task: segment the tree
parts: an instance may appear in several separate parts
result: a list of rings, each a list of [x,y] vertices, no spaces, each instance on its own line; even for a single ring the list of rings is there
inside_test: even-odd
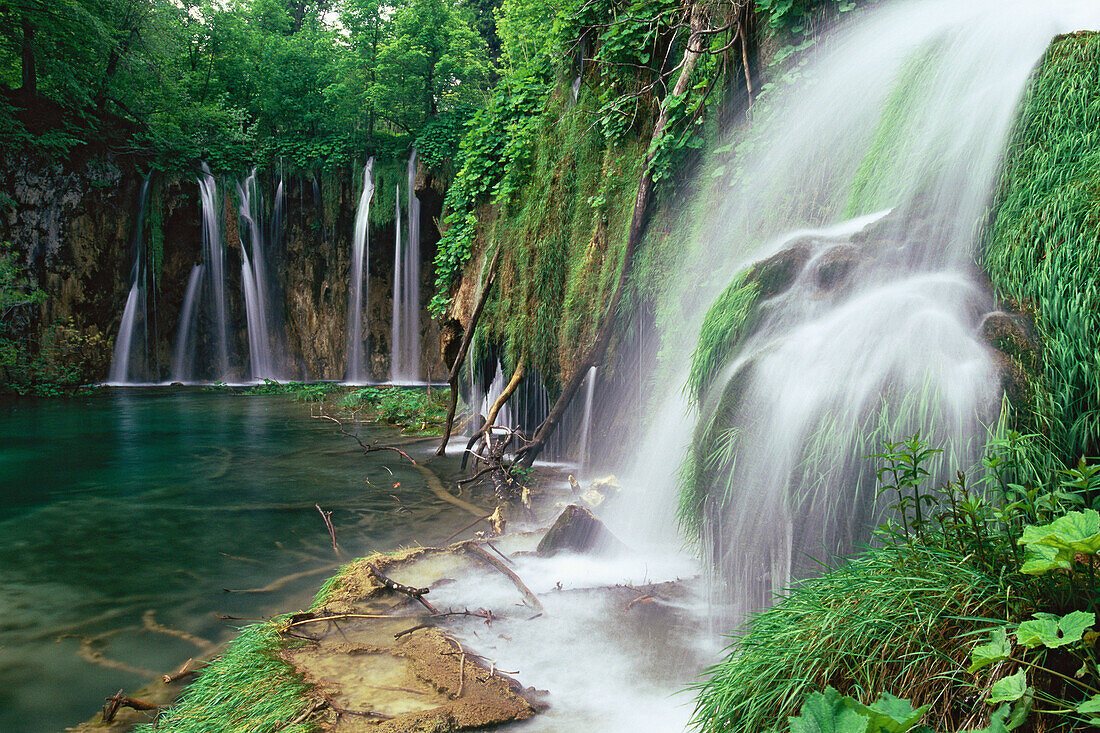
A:
[[[399,130],[410,133],[441,111],[450,110],[459,105],[479,102],[488,86],[490,66],[487,45],[472,27],[468,12],[452,0],[409,0],[395,9],[391,31],[378,53],[378,85],[374,96],[379,114]]]

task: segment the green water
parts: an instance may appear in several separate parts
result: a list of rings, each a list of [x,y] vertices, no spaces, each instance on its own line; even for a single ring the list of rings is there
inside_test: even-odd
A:
[[[197,642],[150,628],[149,621],[213,642],[225,640],[242,621],[221,621],[214,614],[253,617],[303,606],[337,563],[370,551],[438,542],[470,520],[429,492],[421,474],[393,451],[365,454],[330,423],[309,419],[309,407],[280,396],[254,396],[194,390],[117,390],[85,399],[0,401],[0,591],[0,732],[19,733],[54,731],[89,718],[119,687],[131,691],[203,652]],[[337,559],[315,504],[330,510],[344,554]],[[298,573],[307,573],[264,593],[226,592],[261,588]],[[364,439],[393,442],[397,435],[360,428]],[[432,446],[427,442],[405,448],[416,457],[426,457]]]

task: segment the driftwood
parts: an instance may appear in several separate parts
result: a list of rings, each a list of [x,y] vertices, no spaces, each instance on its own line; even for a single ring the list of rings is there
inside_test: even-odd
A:
[[[335,530],[331,519],[332,511],[324,511],[318,504],[314,504],[316,508],[321,515],[328,531],[330,535],[333,551],[338,554],[338,549]]]
[[[625,250],[617,282],[599,323],[594,341],[575,366],[572,373],[563,385],[559,397],[529,444],[520,450],[519,462],[529,467],[541,451],[561,420],[566,410],[578,391],[590,367],[600,364],[604,359],[632,265],[643,234],[648,206],[652,195],[653,181],[651,168],[657,149],[656,143],[664,133],[669,123],[671,101],[687,92],[692,72],[705,50],[700,43],[705,34],[702,10],[699,3],[693,3],[689,11],[691,34],[686,45],[678,79],[672,91],[663,101],[652,135],[652,142],[643,164]]]
[[[540,613],[545,613],[545,609],[535,594],[526,585],[519,576],[497,559],[475,543],[466,543],[463,547],[468,552],[508,577],[512,582],[523,594],[529,605]]]
[[[135,710],[144,711],[148,711],[159,710],[159,706],[122,695],[124,690],[120,689],[115,695],[108,697],[102,711],[103,720],[106,722],[113,722],[118,712],[121,707],[128,707]]]
[[[498,247],[490,263],[483,288],[470,319],[469,325],[464,332],[458,355],[452,365],[448,378],[448,383],[450,387],[450,400],[448,414],[441,442],[436,451],[436,455],[441,456],[445,455],[446,449],[453,427],[457,406],[459,377],[472,341],[472,338],[495,281],[501,251]]]
[[[383,584],[382,585],[394,591],[408,596],[416,600],[428,610],[431,614],[439,614],[439,611],[429,602],[422,597],[430,592],[430,588],[416,588],[401,584],[389,578],[383,574],[374,565],[368,564],[367,567],[369,574]]]

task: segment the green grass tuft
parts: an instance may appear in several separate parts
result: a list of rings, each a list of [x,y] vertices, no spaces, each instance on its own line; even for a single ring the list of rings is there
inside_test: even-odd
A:
[[[311,703],[309,696],[312,686],[306,683],[290,664],[277,655],[283,643],[279,633],[279,618],[269,622],[244,627],[222,656],[218,657],[187,689],[176,704],[161,715],[156,724],[145,724],[138,729],[139,733],[268,733],[277,729],[282,733],[311,733],[317,729],[313,723],[306,721],[289,724],[301,716]]]
[[[931,703],[935,720],[955,726],[963,724],[974,711],[972,677],[965,671],[970,645],[964,639],[1009,617],[1013,596],[1006,578],[974,568],[963,556],[939,548],[892,546],[871,550],[819,578],[803,582],[771,608],[754,617],[748,630],[735,638],[726,660],[709,670],[709,678],[695,687],[698,694],[692,727],[704,733],[759,733],[777,728],[789,716],[797,713],[808,693],[831,686],[843,693],[869,702],[885,691],[903,690],[917,704]]]

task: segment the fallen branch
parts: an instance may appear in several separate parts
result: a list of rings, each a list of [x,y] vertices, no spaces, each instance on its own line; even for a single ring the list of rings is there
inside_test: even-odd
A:
[[[476,519],[472,522],[451,534],[443,541],[444,543],[448,542],[458,535],[467,530],[470,529],[479,523],[488,519],[494,515],[491,514],[483,516]],[[486,469],[486,472],[490,470],[492,469]]]
[[[422,597],[430,592],[430,588],[417,588],[401,584],[389,578],[383,574],[372,564],[368,564],[367,567],[369,573],[386,587],[394,591],[408,596],[416,600],[433,614],[439,614],[439,611],[429,602]]]
[[[414,465],[420,465],[406,453],[397,447],[391,446],[372,446],[366,443],[356,434],[344,429],[341,421],[336,418],[324,413],[322,407],[322,411],[318,414],[311,414],[311,418],[316,419],[323,419],[338,425],[338,432],[353,439],[358,443],[365,453],[387,450],[398,453]]]
[[[429,623],[422,623],[398,632],[393,635],[395,640],[419,630],[434,628],[434,625]]]
[[[184,678],[197,674],[209,666],[209,663],[203,663],[199,666],[189,669],[189,665],[192,663],[193,659],[188,659],[175,674],[166,674],[162,676],[162,682],[167,685]]]
[[[521,591],[531,606],[540,613],[545,613],[545,609],[537,597],[514,572],[478,545],[473,543],[465,543],[464,549],[491,566],[495,568],[511,580],[516,587]]]
[[[498,246],[489,265],[485,283],[471,316],[469,324],[465,330],[458,354],[451,368],[448,378],[448,383],[450,387],[450,404],[441,442],[436,451],[437,456],[444,456],[452,432],[457,405],[459,376],[471,344],[472,338],[495,281],[501,250]]]
[[[109,723],[114,721],[118,711],[122,707],[128,707],[132,709],[142,711],[159,710],[159,706],[122,695],[124,690],[120,689],[115,695],[107,698],[102,712],[103,720]]]
[[[335,530],[331,519],[332,511],[324,511],[318,504],[314,504],[316,508],[321,515],[331,538],[333,552],[338,554],[338,550]]]
[[[389,619],[416,618],[416,616],[375,614],[356,614],[348,613],[295,620],[288,624],[283,628],[289,628],[307,624],[328,621],[333,621],[356,618],[361,619]]]

